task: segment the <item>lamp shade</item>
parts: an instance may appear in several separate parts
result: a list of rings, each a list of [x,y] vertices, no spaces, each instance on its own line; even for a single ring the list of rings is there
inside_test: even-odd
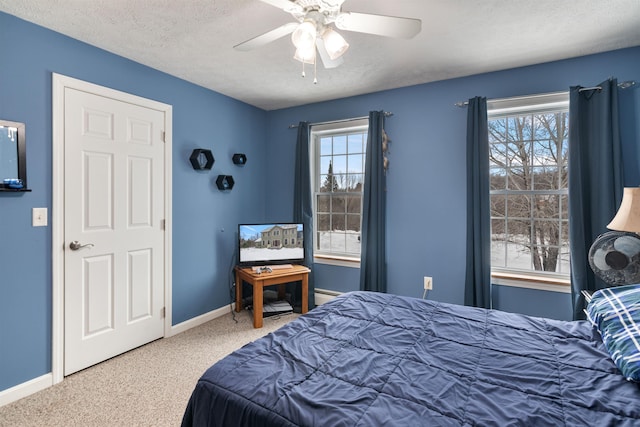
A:
[[[294,57],[294,59],[307,64],[315,64],[316,53],[315,45],[308,48],[297,48]]]
[[[341,56],[346,52],[349,47],[349,45],[343,37],[337,32],[330,27],[326,27],[322,34],[322,38],[324,45],[331,60],[335,60]]]
[[[317,33],[317,30],[315,22],[311,20],[306,20],[300,24],[292,34],[292,41],[295,47],[299,49],[307,49],[315,46],[315,42]]]
[[[640,187],[624,187],[623,198],[619,209],[612,221],[606,227],[612,230],[624,231],[640,233]]]

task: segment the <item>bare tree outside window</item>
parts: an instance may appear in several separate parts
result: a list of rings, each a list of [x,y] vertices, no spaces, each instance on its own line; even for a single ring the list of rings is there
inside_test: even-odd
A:
[[[492,268],[569,274],[568,198],[568,110],[492,117],[489,121],[491,224],[492,246]]]

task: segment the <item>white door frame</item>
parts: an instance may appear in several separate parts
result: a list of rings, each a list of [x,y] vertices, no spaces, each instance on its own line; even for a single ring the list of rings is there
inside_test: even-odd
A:
[[[164,298],[165,304],[164,337],[171,335],[172,317],[172,208],[172,106],[162,103],[58,74],[52,72],[52,225],[52,368],[53,384],[62,382],[64,375],[64,215],[64,96],[65,88],[70,88],[162,111],[165,115],[165,159],[164,163],[165,177],[164,187],[165,201],[164,215],[165,223],[164,254]]]

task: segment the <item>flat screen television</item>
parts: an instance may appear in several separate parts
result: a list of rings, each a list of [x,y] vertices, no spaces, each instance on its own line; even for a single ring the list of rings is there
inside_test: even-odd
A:
[[[261,224],[238,224],[238,263],[243,266],[264,265],[277,265],[302,263],[305,257],[303,231],[303,224],[297,223],[265,223]]]

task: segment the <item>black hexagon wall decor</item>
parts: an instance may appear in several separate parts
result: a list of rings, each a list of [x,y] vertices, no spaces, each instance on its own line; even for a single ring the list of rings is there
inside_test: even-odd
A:
[[[232,158],[233,163],[237,165],[242,165],[246,164],[247,158],[245,154],[241,153],[235,153]]]
[[[233,188],[235,183],[233,177],[230,175],[218,175],[216,182],[216,185],[219,190],[224,191],[229,191]]]
[[[192,165],[195,170],[210,170],[214,164],[215,160],[212,153],[210,149],[202,149],[198,148],[194,149],[189,159]]]

